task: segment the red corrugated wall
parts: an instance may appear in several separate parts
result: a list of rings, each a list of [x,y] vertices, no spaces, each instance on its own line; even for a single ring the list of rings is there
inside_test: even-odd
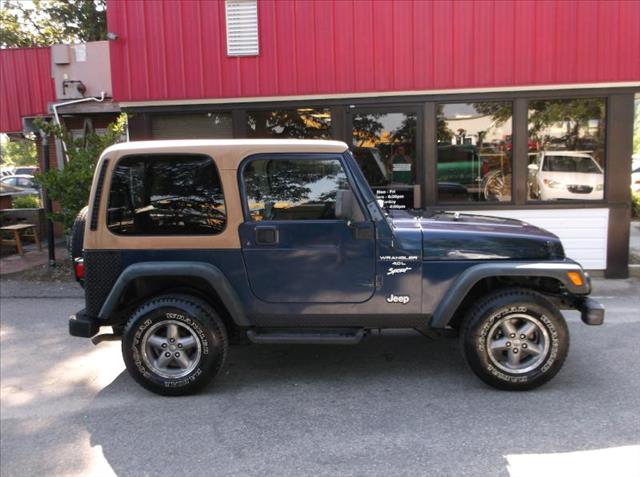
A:
[[[18,132],[22,131],[21,117],[43,114],[47,112],[48,102],[55,101],[55,92],[54,85],[51,75],[51,59],[50,48],[32,48],[4,49],[0,50],[0,133]]]
[[[226,56],[224,1],[126,1],[108,0],[108,29],[118,34],[120,39],[111,43],[112,78],[115,100],[127,101],[295,95],[511,86],[565,83],[640,81],[640,1],[495,1],[343,0],[259,0],[260,55],[256,57],[232,58]]]

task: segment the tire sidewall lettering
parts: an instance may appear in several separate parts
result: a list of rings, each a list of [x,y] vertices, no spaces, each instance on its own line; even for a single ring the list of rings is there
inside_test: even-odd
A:
[[[516,384],[517,383],[524,384],[546,373],[551,370],[558,357],[560,345],[560,339],[558,335],[558,331],[552,320],[545,314],[540,312],[534,307],[524,305],[509,305],[500,307],[499,309],[490,313],[488,317],[482,321],[480,325],[473,341],[473,345],[480,360],[482,368],[489,374],[502,381]],[[535,318],[541,322],[546,329],[550,340],[550,347],[547,358],[540,366],[522,375],[514,374],[509,374],[495,367],[490,361],[486,347],[487,337],[490,330],[495,323],[505,317],[514,314],[526,314]]]
[[[208,332],[198,321],[183,312],[154,310],[149,312],[148,318],[142,320],[136,329],[130,346],[131,356],[133,363],[137,370],[145,379],[158,384],[166,388],[178,388],[190,385],[196,381],[204,372],[200,364],[209,358],[211,348]],[[186,325],[194,331],[201,345],[201,356],[200,361],[193,371],[189,375],[174,380],[165,378],[157,375],[147,368],[142,358],[141,348],[143,336],[149,327],[156,323],[167,320],[180,321]]]

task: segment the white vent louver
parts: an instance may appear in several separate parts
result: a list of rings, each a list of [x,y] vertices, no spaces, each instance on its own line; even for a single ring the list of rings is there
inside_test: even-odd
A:
[[[232,56],[251,56],[259,54],[258,19],[257,0],[226,0],[225,4],[226,8],[226,23],[227,55]]]

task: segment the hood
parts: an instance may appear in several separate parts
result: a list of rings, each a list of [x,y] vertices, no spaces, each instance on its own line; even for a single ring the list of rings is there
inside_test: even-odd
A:
[[[547,260],[564,258],[563,248],[558,236],[520,220],[449,212],[436,212],[426,216],[413,216],[405,212],[392,214],[391,220],[396,229],[406,232],[412,229],[422,234],[423,252],[423,260]]]

